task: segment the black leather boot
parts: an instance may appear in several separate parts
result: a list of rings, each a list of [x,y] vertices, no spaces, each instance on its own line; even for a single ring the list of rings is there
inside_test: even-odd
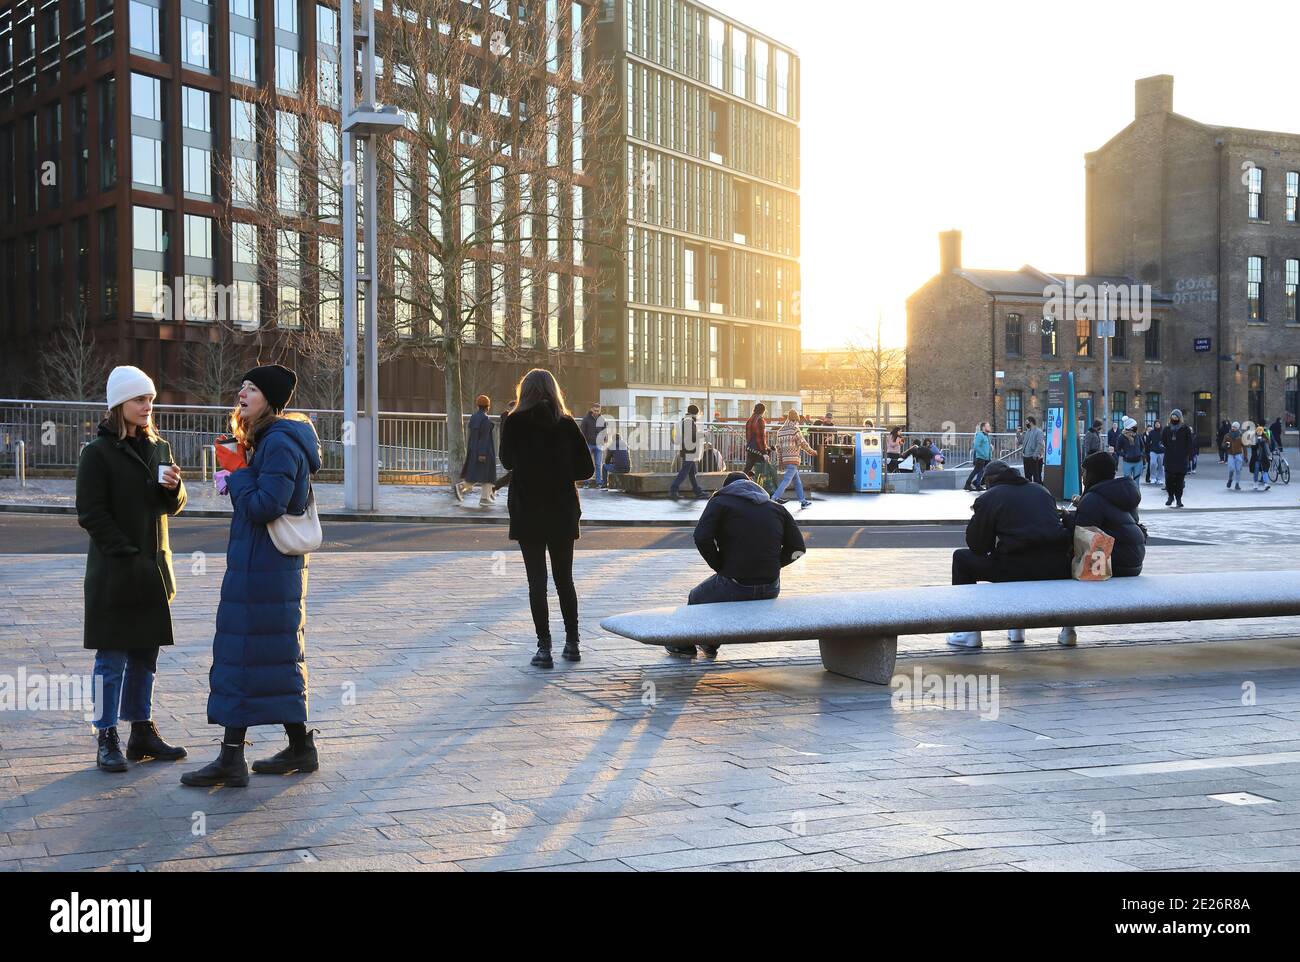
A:
[[[318,730],[309,730],[301,740],[296,742],[292,735],[289,746],[269,758],[253,761],[252,772],[260,774],[286,774],[298,772],[313,772],[318,770],[319,766],[318,756],[313,737]]]
[[[221,786],[244,787],[248,785],[249,779],[248,768],[244,758],[244,743],[229,745],[222,742],[218,759],[199,770],[185,773],[181,777],[181,783],[188,786],[203,787]]]
[[[575,662],[581,661],[579,638],[577,631],[566,632],[566,641],[562,652],[562,656],[566,661]]]
[[[539,640],[537,650],[530,662],[533,667],[546,668],[548,669],[553,667],[553,660],[551,650],[551,643],[549,639],[544,640]]]
[[[119,737],[116,726],[98,731],[97,766],[100,770],[111,772],[124,772],[128,770],[128,763],[121,750]]]
[[[149,758],[164,760],[178,760],[188,756],[185,748],[168,744],[160,735],[154,723],[150,720],[132,723],[131,733],[127,743],[126,756],[130,761],[137,761]]]

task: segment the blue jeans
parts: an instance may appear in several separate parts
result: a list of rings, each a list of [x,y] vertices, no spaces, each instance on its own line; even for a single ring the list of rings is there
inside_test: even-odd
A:
[[[93,672],[97,679],[102,679],[102,704],[96,706],[95,727],[99,730],[116,727],[120,719],[127,722],[150,720],[158,647],[146,649],[123,650],[117,649],[99,649],[96,653]]]
[[[699,496],[704,493],[698,482],[696,475],[698,465],[696,461],[683,459],[681,468],[670,487],[670,493],[674,496],[678,494],[683,481],[689,478],[695,495]]]
[[[1229,454],[1227,458],[1227,463],[1229,472],[1228,479],[1228,485],[1239,484],[1242,471],[1243,461],[1243,455],[1239,454]]]
[[[588,444],[587,447],[592,457],[595,467],[595,473],[588,483],[593,484],[598,487],[602,485],[604,480],[604,465],[600,450],[597,445]]]
[[[708,604],[735,601],[762,600],[776,598],[781,590],[779,578],[772,583],[752,586],[741,584],[720,574],[715,573],[692,589],[688,598],[688,605]]]
[[[1135,462],[1123,461],[1121,466],[1125,476],[1140,482],[1144,468],[1143,462],[1140,460]]]
[[[798,465],[787,465],[781,481],[772,495],[772,500],[778,500],[792,481],[795,487],[796,494],[801,504],[807,501],[800,477]]]
[[[1268,484],[1268,469],[1266,468],[1257,466],[1254,472],[1254,481],[1258,484]]]

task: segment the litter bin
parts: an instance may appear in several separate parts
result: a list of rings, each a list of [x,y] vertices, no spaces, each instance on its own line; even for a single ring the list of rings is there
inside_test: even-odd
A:
[[[853,447],[849,445],[826,445],[825,450],[825,469],[828,475],[828,490],[837,493],[852,493],[854,489],[855,469]]]

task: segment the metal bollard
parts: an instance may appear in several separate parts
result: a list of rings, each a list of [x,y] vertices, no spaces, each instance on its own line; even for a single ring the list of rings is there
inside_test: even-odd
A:
[[[24,440],[17,440],[15,447],[16,473],[15,476],[20,483],[20,486],[25,487],[26,483],[26,446]]]

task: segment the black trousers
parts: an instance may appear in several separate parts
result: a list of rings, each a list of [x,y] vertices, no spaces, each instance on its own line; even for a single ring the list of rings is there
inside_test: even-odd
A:
[[[983,471],[991,461],[986,459],[976,458],[973,463],[973,468],[964,484],[965,489],[969,490],[973,487],[977,487],[982,483]]]
[[[1166,471],[1166,477],[1165,484],[1167,495],[1181,502],[1184,491],[1186,474],[1182,473],[1177,473]]]
[[[546,557],[549,552],[551,567],[550,577],[554,581],[567,636],[576,638],[578,631],[578,603],[572,572],[574,541],[570,538],[556,538],[543,541],[519,541],[528,580],[530,609],[539,641],[549,645],[551,639],[547,593],[548,578]]]
[[[763,454],[751,450],[747,450],[745,465],[743,471],[752,478],[754,467],[767,459]]]
[[[1025,477],[1032,482],[1043,483],[1043,458],[1025,457],[1023,460],[1025,473]]]
[[[1012,555],[981,555],[969,549],[959,549],[953,553],[952,572],[952,585],[974,584],[978,582],[1009,582],[1065,579],[1070,577],[1070,560],[1064,545],[1060,550],[1048,553],[1036,552],[1022,556]]]
[[[508,486],[513,472],[509,470],[496,479],[493,486],[497,489],[503,488]]]

